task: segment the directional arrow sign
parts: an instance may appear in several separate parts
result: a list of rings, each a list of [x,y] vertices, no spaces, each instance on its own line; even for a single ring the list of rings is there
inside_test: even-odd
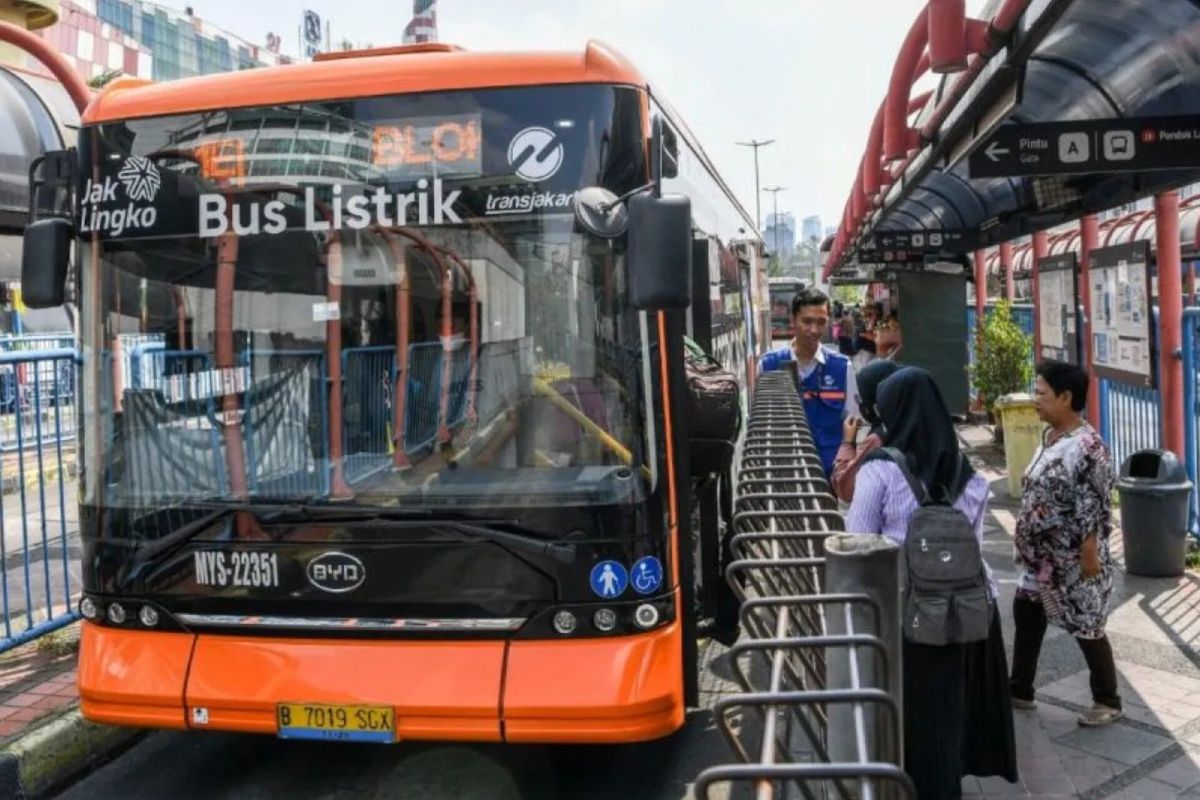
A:
[[[1200,168],[1200,115],[1187,116],[1119,119],[1004,125],[982,141],[969,158],[969,173],[972,178],[1125,172]]]
[[[993,162],[998,162],[1001,156],[1004,156],[1010,154],[1010,150],[1006,148],[1002,148],[999,141],[992,141],[985,150],[985,154]]]

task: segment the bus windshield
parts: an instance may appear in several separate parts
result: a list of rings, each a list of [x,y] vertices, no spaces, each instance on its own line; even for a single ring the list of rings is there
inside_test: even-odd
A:
[[[634,88],[585,85],[459,91],[227,110],[95,125],[81,132],[78,203],[84,416],[83,503],[116,510],[134,537],[151,510],[224,502],[342,502],[405,507],[577,505],[632,499],[652,489],[655,467],[654,420],[648,392],[650,325],[627,304],[622,250],[579,231],[573,219],[573,193],[585,186],[602,186],[619,195],[645,182],[641,103]]]

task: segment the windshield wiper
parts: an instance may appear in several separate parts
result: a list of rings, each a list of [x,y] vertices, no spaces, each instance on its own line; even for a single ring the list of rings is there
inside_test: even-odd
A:
[[[448,528],[464,534],[539,555],[548,556],[562,563],[569,564],[574,563],[576,556],[576,548],[574,544],[547,540],[536,536],[506,531],[491,526],[458,521],[438,521],[436,527]]]
[[[142,549],[142,555],[150,555],[169,548],[234,513],[244,512],[258,514],[261,521],[269,523],[314,521],[349,523],[402,522],[423,523],[432,529],[452,530],[457,533],[538,555],[547,556],[565,564],[573,563],[576,557],[575,544],[547,540],[538,536],[502,530],[490,521],[467,521],[437,516],[429,509],[409,509],[381,506],[347,506],[297,503],[260,503],[241,501],[190,501],[184,508],[209,513],[172,531],[160,540],[148,543]]]

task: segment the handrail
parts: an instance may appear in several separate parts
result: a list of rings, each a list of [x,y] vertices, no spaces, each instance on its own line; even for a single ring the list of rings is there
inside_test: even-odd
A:
[[[915,798],[910,778],[900,769],[902,746],[902,709],[899,698],[898,610],[868,586],[869,580],[845,580],[855,568],[840,541],[864,539],[842,535],[844,523],[822,468],[792,376],[777,371],[759,376],[741,454],[729,536],[726,577],[740,602],[741,639],[727,653],[739,689],[714,704],[715,717],[739,764],[711,767],[696,778],[695,795],[706,799],[715,784],[744,783],[752,785],[757,800],[793,795],[808,798]],[[892,569],[897,567],[895,547],[889,543]]]

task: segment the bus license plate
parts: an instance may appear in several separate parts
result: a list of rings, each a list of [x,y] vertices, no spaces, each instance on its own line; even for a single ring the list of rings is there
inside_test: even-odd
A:
[[[393,707],[329,704],[295,703],[279,703],[277,707],[277,733],[282,738],[340,741],[377,742],[390,743],[395,742],[395,712]]]

